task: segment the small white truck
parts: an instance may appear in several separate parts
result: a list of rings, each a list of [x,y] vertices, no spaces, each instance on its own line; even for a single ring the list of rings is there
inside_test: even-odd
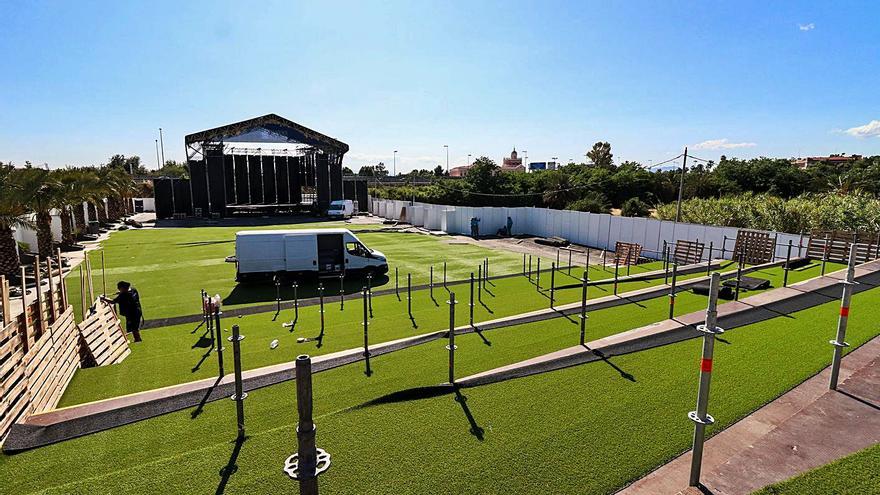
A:
[[[330,203],[327,212],[328,217],[333,218],[340,218],[344,219],[353,217],[354,211],[354,205],[352,200],[335,200]]]
[[[329,229],[265,230],[243,231],[236,233],[236,255],[226,260],[236,263],[236,280],[241,281],[272,276],[276,274],[298,274],[315,273],[319,275],[337,275],[352,272],[383,274],[388,271],[387,259],[381,252],[368,248],[348,229],[335,228]]]

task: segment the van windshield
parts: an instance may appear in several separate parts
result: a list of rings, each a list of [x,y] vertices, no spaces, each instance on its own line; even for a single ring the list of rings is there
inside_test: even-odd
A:
[[[346,248],[349,254],[356,256],[364,257],[368,257],[372,251],[368,248],[358,242],[346,242]]]

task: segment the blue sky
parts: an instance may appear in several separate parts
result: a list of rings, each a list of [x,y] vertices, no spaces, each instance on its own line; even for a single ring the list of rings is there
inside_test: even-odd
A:
[[[468,153],[500,159],[515,146],[534,160],[579,158],[596,140],[610,140],[616,158],[655,162],[679,154],[686,144],[702,158],[813,155],[841,152],[880,155],[880,2],[620,2],[194,2],[0,2],[0,160],[55,165],[100,163],[113,153],[139,154],[147,165],[154,166],[157,127],[164,128],[166,158],[182,160],[184,134],[273,112],[348,143],[352,147],[344,162],[352,168],[382,160],[390,166],[396,148],[399,171],[445,164],[444,144],[449,144],[451,166],[465,163]]]

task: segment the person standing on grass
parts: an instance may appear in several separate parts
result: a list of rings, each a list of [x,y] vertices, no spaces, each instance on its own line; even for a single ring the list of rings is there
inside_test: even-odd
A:
[[[119,313],[126,317],[126,331],[133,334],[135,342],[141,342],[139,330],[143,317],[141,305],[138,292],[129,282],[123,281],[117,282],[118,293],[114,299],[110,299],[102,295],[101,300],[110,304],[119,304]]]

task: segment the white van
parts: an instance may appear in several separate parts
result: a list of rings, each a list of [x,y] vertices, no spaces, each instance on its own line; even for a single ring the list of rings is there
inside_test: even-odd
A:
[[[236,255],[227,261],[236,262],[237,267],[236,280],[239,281],[282,273],[299,274],[312,272],[321,275],[331,275],[357,272],[383,274],[388,271],[387,258],[381,252],[369,249],[348,229],[335,228],[331,229],[270,230],[243,231],[236,234]]]
[[[333,218],[351,218],[354,213],[354,205],[352,200],[334,200],[329,205],[327,213],[328,217]]]

